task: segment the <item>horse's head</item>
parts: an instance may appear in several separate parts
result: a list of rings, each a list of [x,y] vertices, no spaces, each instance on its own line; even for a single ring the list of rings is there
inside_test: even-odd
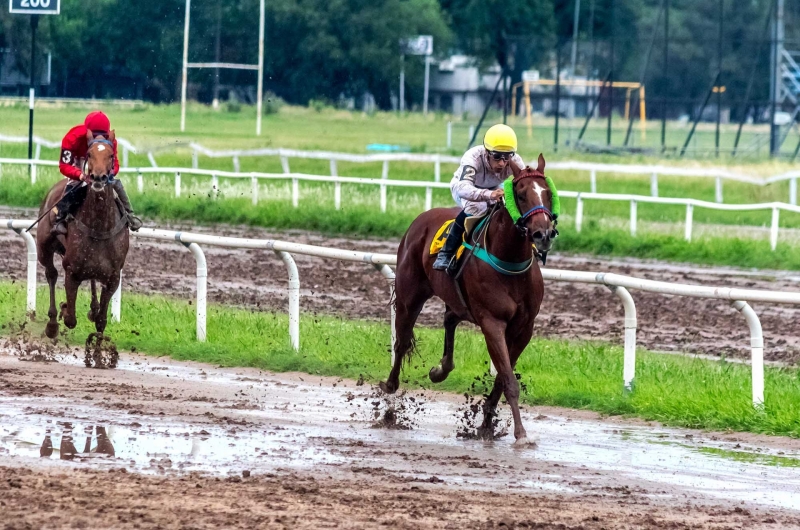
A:
[[[85,163],[84,172],[93,191],[99,192],[103,190],[108,182],[113,173],[114,165],[114,151],[115,131],[110,131],[107,138],[104,136],[99,136],[95,137],[91,130],[88,130],[86,135],[88,147],[87,158]]]
[[[512,163],[513,180],[509,180],[505,186],[506,196],[506,205],[516,226],[536,247],[539,252],[549,252],[553,240],[558,234],[556,227],[556,222],[560,209],[557,194],[552,183],[544,174],[545,160],[541,153],[538,159],[538,167],[534,169],[528,166],[523,169],[517,167]]]

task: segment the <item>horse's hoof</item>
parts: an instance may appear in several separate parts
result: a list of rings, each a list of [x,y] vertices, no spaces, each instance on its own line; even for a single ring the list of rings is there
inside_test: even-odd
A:
[[[538,444],[535,437],[522,436],[522,437],[516,439],[512,446],[515,448],[536,448]]]
[[[64,322],[65,326],[69,329],[74,329],[77,325],[77,319],[73,316],[72,315],[64,317]]]
[[[59,326],[57,322],[48,322],[45,329],[45,334],[48,338],[53,339],[57,338]]]
[[[381,391],[387,394],[394,394],[396,391],[399,385],[393,384],[392,384],[387,381],[388,382],[380,382],[378,387],[382,390]]]
[[[429,376],[430,380],[434,383],[440,383],[447,379],[450,372],[443,369],[441,365],[439,365],[431,368],[429,372]]]

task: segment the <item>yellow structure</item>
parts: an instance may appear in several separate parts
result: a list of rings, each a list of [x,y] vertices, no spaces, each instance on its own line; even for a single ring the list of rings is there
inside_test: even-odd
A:
[[[517,116],[517,92],[520,86],[523,90],[528,137],[532,137],[532,123],[531,86],[556,86],[556,79],[540,79],[533,81],[523,81],[512,86],[512,115]],[[641,136],[644,141],[646,137],[646,111],[645,86],[637,82],[630,82],[616,81],[610,84],[612,88],[626,88],[625,109],[625,120],[629,119],[632,92],[638,90],[639,100],[639,113]],[[589,87],[604,88],[610,83],[597,80],[587,80],[583,79],[569,80],[560,81],[560,86],[567,87]]]

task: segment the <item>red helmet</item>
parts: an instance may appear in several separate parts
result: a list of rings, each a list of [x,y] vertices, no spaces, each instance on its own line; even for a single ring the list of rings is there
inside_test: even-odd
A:
[[[107,134],[110,130],[110,119],[101,111],[93,111],[87,115],[84,123],[87,128],[93,132],[93,134]]]

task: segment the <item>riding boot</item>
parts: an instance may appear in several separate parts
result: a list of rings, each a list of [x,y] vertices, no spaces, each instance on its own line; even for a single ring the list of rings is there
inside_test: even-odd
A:
[[[130,201],[121,181],[115,178],[112,185],[123,207],[127,214],[130,230],[137,231],[142,227],[142,222],[133,212]]]
[[[74,207],[78,202],[79,196],[75,188],[81,186],[81,181],[74,180],[69,182],[66,186],[62,197],[54,207],[56,214],[53,226],[51,229],[51,234],[56,235],[67,235],[67,220],[69,215],[73,213],[72,211]]]
[[[469,215],[462,210],[451,225],[449,233],[443,248],[439,252],[436,260],[433,265],[433,269],[438,270],[447,270],[454,262],[454,258],[463,241],[463,236],[465,229],[464,222]]]

